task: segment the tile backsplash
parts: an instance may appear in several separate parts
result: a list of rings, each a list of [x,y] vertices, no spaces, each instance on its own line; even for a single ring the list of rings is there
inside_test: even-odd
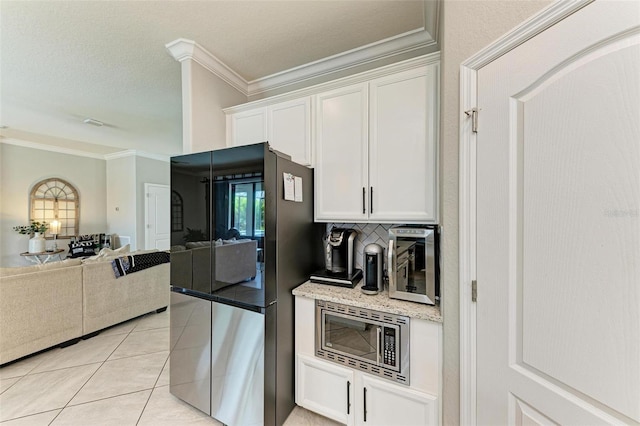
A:
[[[364,247],[371,243],[375,243],[381,246],[384,250],[384,268],[386,273],[388,238],[388,230],[392,227],[397,225],[391,224],[361,223],[327,223],[326,231],[327,235],[333,227],[352,229],[358,231],[355,241],[355,262],[356,268],[362,269]]]

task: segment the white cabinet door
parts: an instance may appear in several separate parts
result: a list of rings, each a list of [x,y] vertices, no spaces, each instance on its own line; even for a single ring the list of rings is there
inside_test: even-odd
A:
[[[379,221],[403,220],[436,222],[437,167],[438,63],[426,67],[422,67],[370,81],[369,183],[370,207],[369,219]]]
[[[438,402],[435,396],[415,391],[401,386],[378,380],[364,374],[362,378],[362,395],[358,398],[362,398],[361,411],[357,414],[358,424],[388,426],[409,426],[414,425],[418,426],[437,425],[438,414],[437,412]]]
[[[265,107],[227,115],[227,146],[237,146],[258,143],[267,141],[267,126],[266,109]]]
[[[315,219],[320,220],[343,221],[362,221],[368,218],[367,171],[368,143],[368,99],[367,84],[363,83],[334,90],[317,95],[316,100],[317,119],[315,145]]]
[[[272,105],[267,108],[268,138],[269,143],[274,149],[291,156],[293,161],[306,166],[311,166],[311,97],[304,97],[306,98],[297,99]]]
[[[353,371],[303,355],[297,355],[297,369],[296,404],[334,420],[349,425],[354,425],[353,389],[354,377]]]

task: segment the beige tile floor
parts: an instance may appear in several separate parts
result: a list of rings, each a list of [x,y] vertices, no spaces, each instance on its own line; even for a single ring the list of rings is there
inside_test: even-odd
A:
[[[217,421],[176,398],[169,393],[169,312],[149,314],[111,328],[92,338],[62,349],[56,348],[0,368],[0,424],[8,426],[73,425],[90,426],[97,425],[140,426],[222,425]],[[333,426],[339,424],[296,406],[285,426]]]

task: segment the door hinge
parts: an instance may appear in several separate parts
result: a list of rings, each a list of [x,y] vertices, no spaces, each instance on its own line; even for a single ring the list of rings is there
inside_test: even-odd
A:
[[[472,132],[477,133],[478,129],[478,115],[479,109],[475,107],[471,109],[466,111],[465,110],[465,114],[472,119]]]
[[[472,302],[477,302],[477,282],[476,280],[472,280],[471,285],[471,294]]]

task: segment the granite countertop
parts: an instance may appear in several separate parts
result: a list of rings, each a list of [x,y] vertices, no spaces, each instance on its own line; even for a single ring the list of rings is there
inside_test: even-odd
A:
[[[439,306],[433,306],[412,302],[388,298],[388,290],[376,295],[367,295],[361,292],[361,288],[363,281],[361,280],[354,288],[350,288],[321,284],[312,283],[308,281],[293,289],[293,296],[300,296],[327,301],[374,310],[407,316],[411,318],[423,319],[435,322],[442,323],[442,318]]]

